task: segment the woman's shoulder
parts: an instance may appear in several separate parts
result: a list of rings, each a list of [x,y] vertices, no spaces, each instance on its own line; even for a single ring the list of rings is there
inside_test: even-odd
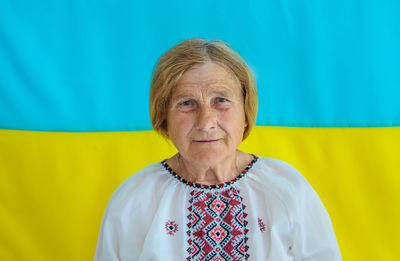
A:
[[[267,158],[259,157],[258,164],[254,166],[253,175],[253,186],[259,190],[264,194],[270,196],[272,195],[277,198],[285,205],[287,210],[291,213],[300,213],[305,204],[313,204],[313,206],[317,206],[316,209],[324,209],[317,194],[305,177],[293,166],[287,162],[283,160],[272,158]]]
[[[266,191],[277,193],[286,197],[296,197],[301,194],[305,191],[313,190],[310,184],[299,170],[291,164],[285,161],[280,159],[263,157],[259,157],[257,162],[254,166],[249,176],[252,177],[252,184],[261,190]]]
[[[158,162],[147,166],[139,171],[133,174],[128,178],[115,190],[110,199],[108,206],[116,208],[121,208],[125,206],[129,205],[129,203],[142,197],[143,198],[147,197],[153,193],[155,188],[160,184],[164,182],[167,177],[163,168],[160,162]]]
[[[266,157],[258,157],[258,161],[253,168],[253,172],[264,178],[274,178],[285,179],[293,183],[302,182],[305,180],[302,174],[293,166],[287,162],[279,159]]]

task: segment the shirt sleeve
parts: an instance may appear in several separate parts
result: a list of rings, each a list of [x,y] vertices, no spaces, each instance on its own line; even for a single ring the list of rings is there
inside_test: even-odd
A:
[[[296,210],[294,215],[293,234],[294,238],[292,248],[295,261],[337,261],[342,260],[337,242],[331,222],[328,214],[317,194],[306,180],[302,177],[300,181],[300,187],[296,197]]]
[[[143,247],[154,217],[157,203],[154,195],[156,184],[163,183],[158,172],[153,169],[159,169],[158,165],[154,164],[136,173],[122,183],[112,195],[107,205],[102,222],[98,238],[94,261],[128,261],[151,260],[142,257]]]
[[[119,250],[120,246],[119,241],[119,227],[117,223],[110,216],[109,208],[107,208],[104,215],[101,226],[97,243],[94,261],[99,261],[115,260],[117,261],[122,259],[119,256]]]

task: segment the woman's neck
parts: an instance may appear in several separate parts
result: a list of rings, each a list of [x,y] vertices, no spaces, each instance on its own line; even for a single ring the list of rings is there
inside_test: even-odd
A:
[[[168,160],[168,164],[183,178],[191,182],[201,184],[208,185],[212,185],[221,184],[232,180],[239,175],[240,172],[249,164],[252,159],[252,156],[246,153],[237,150],[232,156],[229,156],[224,160],[213,165],[202,164],[186,159],[178,153],[173,157]]]

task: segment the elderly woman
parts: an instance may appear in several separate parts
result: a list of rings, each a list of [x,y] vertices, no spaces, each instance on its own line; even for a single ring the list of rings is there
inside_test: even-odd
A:
[[[153,75],[150,94],[150,114],[154,130],[171,140],[178,150],[177,154],[170,158],[147,167],[127,179],[115,192],[109,202],[103,219],[96,251],[95,260],[165,261],[172,260],[270,260],[274,261],[291,260],[341,260],[340,253],[328,214],[313,189],[296,169],[281,160],[256,156],[237,150],[238,146],[249,134],[255,122],[257,107],[256,83],[250,69],[239,55],[223,42],[218,40],[208,41],[196,38],[183,41],[165,53],[158,62]]]

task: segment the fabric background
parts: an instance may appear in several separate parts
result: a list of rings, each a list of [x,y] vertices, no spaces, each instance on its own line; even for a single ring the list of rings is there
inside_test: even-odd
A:
[[[331,1],[252,0],[248,1],[126,1],[37,1],[0,1],[0,260],[93,260],[100,222],[108,199],[121,182],[146,165],[171,156],[176,151],[172,145],[152,131],[148,111],[148,97],[151,74],[158,57],[178,42],[193,37],[225,40],[248,62],[257,79],[260,105],[256,128],[240,149],[262,156],[281,159],[296,167],[307,179],[319,195],[330,215],[344,260],[398,260],[397,237],[400,232],[400,179],[398,174],[400,149],[400,23],[400,3],[394,0],[374,1],[343,0]]]

